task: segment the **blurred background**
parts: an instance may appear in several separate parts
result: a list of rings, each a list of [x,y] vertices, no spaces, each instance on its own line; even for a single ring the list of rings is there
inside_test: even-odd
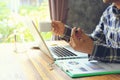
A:
[[[46,21],[50,19],[49,17],[49,13],[48,0],[0,0],[0,43],[5,43],[14,42],[14,37],[15,37],[14,35],[16,34],[16,37],[18,41],[21,40],[21,35],[27,43],[28,42],[34,41],[34,40],[29,30],[28,25],[27,27],[24,23],[25,20],[24,20],[26,16],[34,20],[37,26],[38,26],[40,20],[42,20]],[[49,38],[47,39],[51,38],[48,36],[52,34],[50,33],[46,33],[48,34],[42,33],[46,39]]]
[[[21,38],[22,36],[25,42],[29,42],[34,41],[34,40],[29,30],[28,26],[27,26],[24,24],[25,20],[24,20],[26,16],[29,17],[35,21],[35,23],[37,26],[38,27],[40,21],[49,21],[50,19],[49,2],[49,0],[0,0],[0,43],[7,43],[14,42],[15,40],[15,34],[16,36],[18,41],[22,39]],[[109,4],[107,5],[102,2],[102,0],[68,0],[68,13],[66,21],[65,25],[66,24],[70,26],[71,27],[75,27],[73,26],[80,27],[87,33],[91,33],[94,29],[98,23],[100,19],[100,17],[105,9]],[[45,40],[50,40],[51,38],[52,33],[51,32],[43,33],[45,32],[41,33]]]

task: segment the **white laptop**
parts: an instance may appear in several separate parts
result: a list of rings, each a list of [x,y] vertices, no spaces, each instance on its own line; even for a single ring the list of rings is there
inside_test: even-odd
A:
[[[54,60],[68,59],[81,58],[88,58],[88,55],[84,53],[79,52],[74,50],[68,45],[64,46],[58,45],[53,45],[45,44],[48,42],[44,41],[44,40],[41,35],[38,29],[33,21],[32,21],[29,23],[30,31],[37,42],[40,49],[42,51],[46,54],[51,58]]]

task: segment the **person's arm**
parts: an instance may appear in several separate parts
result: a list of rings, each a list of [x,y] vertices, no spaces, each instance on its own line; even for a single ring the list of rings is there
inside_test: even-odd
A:
[[[94,32],[92,33],[90,37],[94,40],[94,47],[93,51],[90,56],[89,59],[92,60],[96,60],[104,62],[119,62],[120,64],[120,48],[114,48],[106,44],[106,37],[105,30],[106,32],[105,27],[105,25],[107,20],[105,16],[107,16],[106,13],[107,12],[103,12],[106,14],[104,15],[103,13],[103,16],[102,16],[100,21]]]
[[[103,23],[101,21],[100,23],[97,27],[95,31],[92,33],[90,37],[91,37],[94,41],[95,42],[93,51],[89,58],[89,60],[95,60],[105,62],[120,62],[120,53],[119,55],[120,51],[120,48],[115,49],[117,48],[111,48],[113,47],[106,46],[105,41],[105,36],[102,31],[103,31],[104,27]],[[63,36],[62,37],[67,41],[69,41],[71,33],[71,28],[66,25],[65,26],[65,31]]]
[[[96,29],[90,37],[94,40],[94,46],[93,51],[89,58],[91,60],[96,60],[104,62],[119,62],[120,64],[120,48],[115,48],[111,47],[108,45],[106,45],[106,40],[105,36],[102,31],[103,31],[104,27],[102,22],[101,27],[101,29],[98,25]]]

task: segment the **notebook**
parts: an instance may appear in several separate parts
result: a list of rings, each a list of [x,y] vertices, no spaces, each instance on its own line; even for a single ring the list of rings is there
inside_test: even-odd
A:
[[[106,74],[116,74],[120,73],[120,64],[114,63],[104,63],[96,61],[89,61],[87,55],[84,53],[78,52],[73,50],[69,45],[65,46],[53,45],[49,45],[45,42],[40,33],[35,25],[33,21],[30,24],[31,31],[34,37],[38,41],[40,49],[53,60],[56,65],[68,75],[72,78],[84,77],[89,76],[105,75]],[[62,52],[61,54],[58,52]],[[67,55],[64,54],[68,53],[67,54]],[[70,56],[68,55],[71,54]]]

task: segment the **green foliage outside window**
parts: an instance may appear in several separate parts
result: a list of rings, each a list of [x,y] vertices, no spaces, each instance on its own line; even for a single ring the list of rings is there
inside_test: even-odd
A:
[[[25,41],[28,42],[32,41],[34,40],[30,32],[28,27],[26,27],[26,26],[23,21],[24,21],[24,17],[27,16],[28,16],[34,20],[37,26],[39,25],[39,21],[41,20],[45,20],[49,19],[49,11],[48,4],[47,0],[44,0],[41,4],[40,6],[28,5],[24,5],[19,8],[18,13],[15,13],[11,12],[11,11],[8,5],[10,3],[6,1],[7,2],[3,1],[0,1],[0,14],[3,14],[1,15],[0,16],[0,43],[7,42],[13,42],[15,41],[15,37],[14,35],[16,30],[17,35],[19,35],[23,34],[24,38]],[[50,39],[51,35],[51,32],[47,32],[49,33],[42,33],[42,35],[46,40]],[[19,41],[20,40],[20,36],[17,36],[17,40]]]

